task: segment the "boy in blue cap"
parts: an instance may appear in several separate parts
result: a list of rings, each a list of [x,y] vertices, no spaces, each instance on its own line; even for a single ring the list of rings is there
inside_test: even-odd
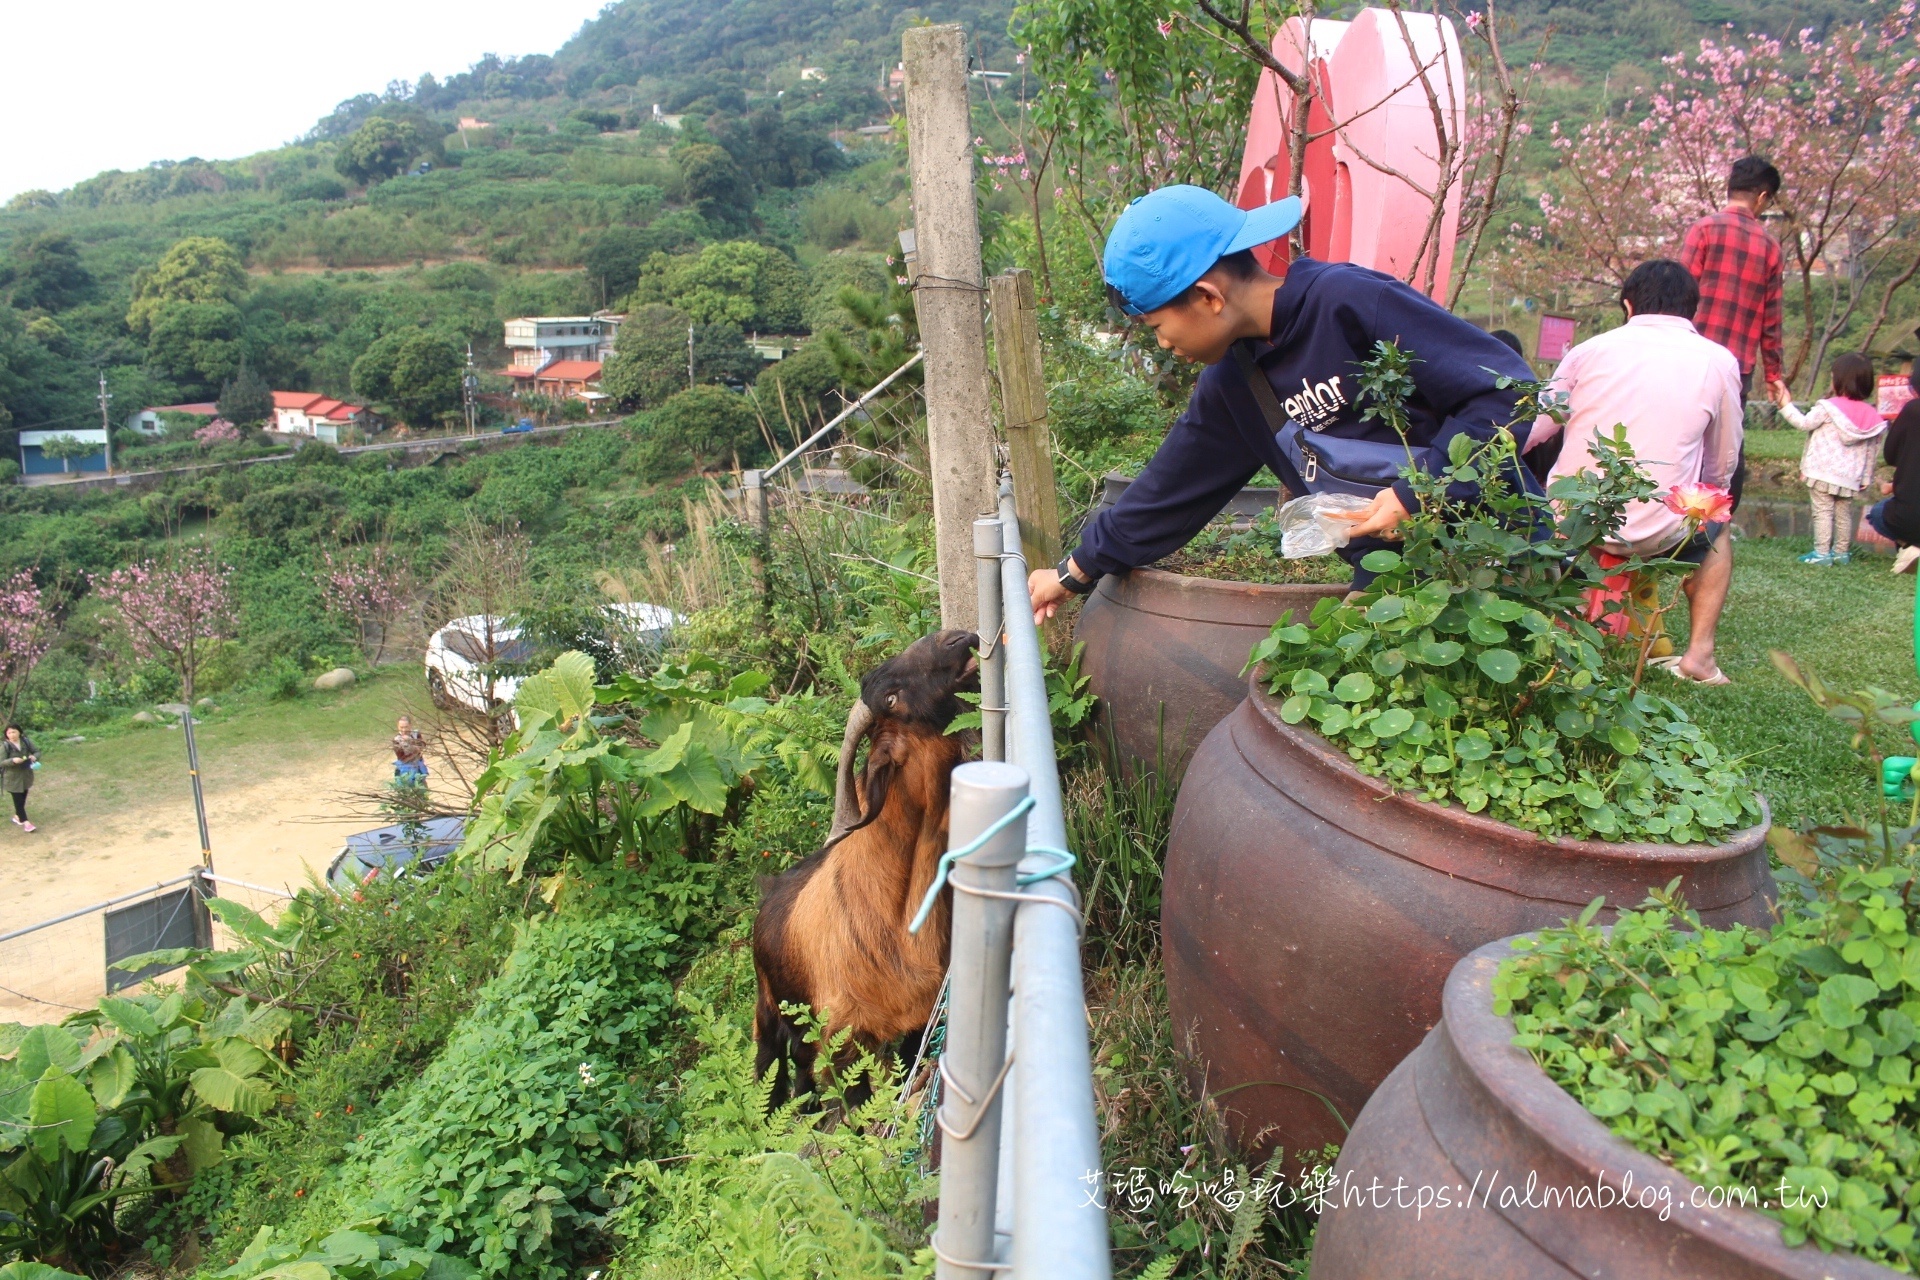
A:
[[[1352,539],[1340,554],[1354,565],[1356,587],[1372,578],[1358,563],[1368,551],[1384,546],[1418,501],[1395,465],[1374,473],[1381,488],[1328,485],[1318,458],[1386,453],[1404,459],[1403,443],[1383,420],[1363,420],[1357,380],[1377,341],[1392,341],[1413,357],[1408,444],[1442,457],[1455,435],[1488,442],[1515,417],[1518,394],[1495,386],[1498,377],[1533,378],[1523,358],[1479,327],[1459,318],[1396,278],[1352,264],[1296,258],[1279,277],[1262,270],[1250,250],[1292,232],[1303,212],[1295,196],[1246,211],[1199,187],[1166,186],[1134,201],[1119,218],[1105,244],[1103,270],[1113,304],[1154,329],[1160,347],[1205,365],[1186,408],[1155,455],[1114,506],[1097,514],[1082,531],[1078,548],[1056,568],[1036,569],[1029,581],[1037,619],[1048,617],[1071,595],[1090,592],[1101,576],[1153,563],[1182,546],[1209,522],[1264,463],[1294,495],[1331,487],[1373,493],[1368,509],[1353,515]],[[1513,467],[1509,483],[1538,492],[1523,468]]]

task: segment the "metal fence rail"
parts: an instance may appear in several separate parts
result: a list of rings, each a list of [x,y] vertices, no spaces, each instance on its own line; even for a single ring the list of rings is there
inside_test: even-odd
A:
[[[260,913],[269,914],[293,893],[217,875],[196,866],[186,874],[0,933],[0,1021],[47,1022],[91,1006],[99,997],[166,972],[157,968],[130,971],[112,968],[118,961],[150,951],[182,947],[210,947],[233,943],[224,927],[209,918],[204,900],[216,896],[234,899]]]
[[[974,524],[983,638],[982,686],[983,760],[955,770],[950,841],[954,903],[947,1039],[941,1062],[942,1179],[939,1224],[934,1241],[940,1280],[981,1280],[1009,1272],[1018,1280],[1106,1280],[1110,1275],[1107,1222],[1099,1193],[1101,1168],[1079,943],[1081,916],[1073,884],[1039,635],[1034,626],[1011,484],[1002,480],[999,515]]]

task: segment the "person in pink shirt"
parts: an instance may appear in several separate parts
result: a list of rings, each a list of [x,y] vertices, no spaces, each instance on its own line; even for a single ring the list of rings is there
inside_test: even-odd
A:
[[[1853,523],[1852,499],[1871,485],[1879,453],[1878,442],[1888,427],[1872,401],[1876,383],[1871,359],[1860,353],[1844,353],[1834,359],[1831,366],[1832,394],[1802,414],[1783,383],[1775,387],[1775,400],[1788,424],[1808,434],[1801,464],[1802,479],[1809,487],[1813,521],[1813,550],[1800,558],[1801,564],[1848,564]]]
[[[1660,258],[1639,264],[1623,284],[1620,299],[1627,323],[1577,345],[1564,357],[1552,379],[1553,390],[1566,398],[1565,441],[1548,481],[1592,467],[1591,445],[1596,435],[1623,423],[1636,459],[1659,487],[1660,498],[1631,505],[1612,551],[1621,556],[1665,556],[1698,565],[1683,583],[1690,603],[1690,636],[1686,653],[1663,664],[1673,675],[1700,683],[1726,684],[1715,658],[1715,635],[1733,575],[1729,526],[1711,522],[1688,538],[1686,519],[1661,500],[1678,486],[1701,484],[1725,489],[1733,479],[1743,439],[1742,374],[1733,352],[1697,333],[1691,320],[1700,298],[1697,283],[1681,263]],[[1544,415],[1530,431],[1527,448],[1535,448],[1560,428]]]

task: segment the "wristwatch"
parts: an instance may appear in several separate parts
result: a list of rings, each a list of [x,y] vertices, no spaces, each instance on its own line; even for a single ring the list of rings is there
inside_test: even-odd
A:
[[[1061,585],[1072,594],[1083,596],[1089,594],[1094,590],[1098,580],[1098,574],[1090,580],[1075,576],[1070,567],[1072,563],[1070,556],[1060,562],[1056,569]]]

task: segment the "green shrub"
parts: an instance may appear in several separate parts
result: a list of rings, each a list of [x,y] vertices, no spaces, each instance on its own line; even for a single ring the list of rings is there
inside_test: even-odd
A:
[[[1704,1186],[1754,1189],[1759,1210],[1781,1222],[1785,1241],[1848,1249],[1908,1272],[1920,1264],[1910,1190],[1920,1179],[1920,1086],[1911,1066],[1920,1016],[1920,943],[1910,905],[1916,882],[1911,866],[1846,871],[1828,896],[1786,915],[1769,936],[1747,928],[1712,929],[1676,899],[1659,893],[1641,911],[1621,913],[1610,934],[1589,924],[1598,902],[1577,921],[1524,941],[1495,977],[1495,1014],[1513,1016],[1517,1044],[1618,1136]]]
[[[1585,616],[1586,593],[1606,578],[1593,554],[1619,527],[1628,503],[1654,494],[1619,429],[1614,440],[1595,440],[1596,469],[1554,482],[1557,518],[1505,480],[1517,461],[1511,433],[1501,430],[1487,446],[1458,435],[1438,476],[1407,469],[1422,510],[1402,523],[1402,551],[1374,550],[1361,563],[1380,576],[1349,600],[1323,599],[1304,623],[1285,615],[1251,654],[1290,725],[1305,722],[1342,748],[1361,770],[1426,799],[1451,804],[1548,836],[1695,843],[1728,833],[1760,816],[1761,805],[1739,770],[1677,704],[1638,687],[1640,670],[1607,652],[1607,641]],[[1406,357],[1386,343],[1362,371],[1361,386],[1393,421]],[[1552,536],[1533,536],[1536,523],[1552,519]]]
[[[1057,440],[1067,449],[1082,450],[1137,434],[1150,433],[1157,437],[1167,429],[1171,415],[1151,386],[1137,378],[1116,371],[1108,376],[1078,378],[1052,385],[1048,392],[1048,422]]]
[[[263,1227],[239,1260],[216,1274],[222,1280],[453,1280],[466,1280],[475,1270],[463,1261],[416,1247],[381,1231],[378,1217],[321,1235],[318,1231],[277,1241],[272,1228]]]
[[[797,1101],[767,1115],[768,1084],[754,1080],[752,1043],[736,1020],[721,1016],[695,995],[679,1001],[702,1050],[699,1061],[676,1081],[677,1106],[688,1119],[683,1146],[673,1159],[638,1163],[629,1200],[618,1212],[617,1228],[627,1241],[610,1274],[618,1280],[689,1279],[750,1275],[771,1280],[873,1280],[931,1275],[932,1255],[925,1245],[925,1211],[934,1200],[936,1179],[921,1166],[918,1123],[894,1102],[899,1081],[867,1060],[875,1085],[872,1098],[831,1123],[826,1110],[800,1114]],[[751,991],[750,963],[742,949],[732,956],[736,988]],[[829,1091],[838,1111],[844,1108],[846,1086],[865,1076],[852,1072]]]
[[[388,1199],[394,1230],[418,1244],[467,1256],[484,1275],[558,1280],[601,1249],[598,1233],[613,1199],[604,1185],[609,1172],[645,1141],[648,1116],[658,1109],[639,1082],[657,1076],[671,1019],[672,973],[680,960],[678,938],[648,913],[615,910],[592,919],[557,919],[528,925],[505,970],[484,989],[476,1006],[443,1052],[372,1132],[344,1180]]]

